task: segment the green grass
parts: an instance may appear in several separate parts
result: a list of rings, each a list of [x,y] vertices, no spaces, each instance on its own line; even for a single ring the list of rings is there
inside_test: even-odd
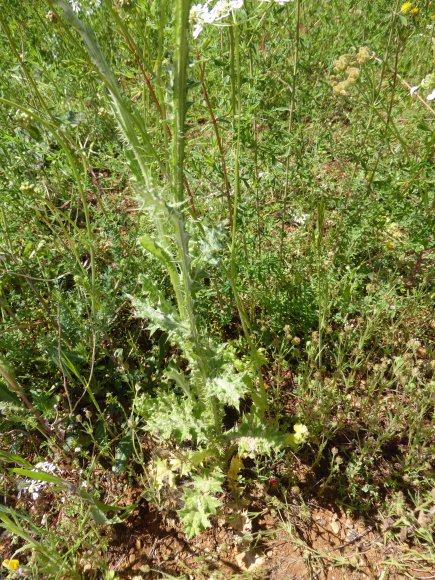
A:
[[[188,0],[84,2],[79,21],[63,2],[7,4],[0,15],[0,156],[1,197],[0,204],[0,441],[4,497],[0,517],[11,534],[3,558],[17,557],[33,578],[43,573],[81,577],[88,556],[97,574],[113,577],[107,556],[110,525],[130,517],[130,510],[112,511],[124,492],[112,493],[95,473],[115,473],[116,488],[142,489],[138,502],[148,501],[167,514],[175,485],[178,514],[188,538],[211,526],[232,497],[279,475],[281,501],[286,503],[297,485],[305,500],[331,501],[349,512],[378,523],[389,517],[393,536],[406,526],[409,544],[429,558],[431,539],[427,515],[432,508],[431,453],[434,354],[433,349],[433,102],[426,98],[433,89],[433,3],[417,2],[418,14],[400,13],[401,3],[299,0],[283,5],[249,0],[213,26],[206,24],[196,40],[188,28]],[[11,468],[28,468],[48,460],[73,487],[48,487],[35,503],[25,490],[18,499],[16,486],[24,477]],[[303,463],[313,475],[309,482],[299,482],[297,466]],[[308,436],[298,436],[297,423],[307,426]],[[45,521],[39,507],[49,501]],[[53,536],[52,521],[59,523],[59,533]],[[89,493],[76,493],[85,481]]]

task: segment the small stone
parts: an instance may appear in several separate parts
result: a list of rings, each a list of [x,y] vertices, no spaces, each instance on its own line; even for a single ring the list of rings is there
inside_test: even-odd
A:
[[[425,514],[426,513],[422,510],[419,511],[418,520],[419,526],[424,528],[425,527],[431,522],[431,518]]]
[[[332,530],[335,535],[338,535],[341,529],[340,524],[336,521],[334,520],[330,522],[330,526]]]
[[[252,551],[241,552],[235,556],[237,565],[244,571],[251,571],[263,565],[265,560],[264,556],[260,556],[257,552],[250,550]]]

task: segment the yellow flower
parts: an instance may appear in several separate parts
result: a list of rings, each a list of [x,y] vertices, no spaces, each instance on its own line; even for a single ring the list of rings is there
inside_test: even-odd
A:
[[[415,7],[411,9],[410,14],[415,15],[417,15],[419,12],[419,8]]]
[[[14,571],[18,569],[20,565],[19,561],[16,559],[8,560],[10,559],[5,559],[2,563],[3,566],[9,570]]]
[[[403,14],[407,14],[411,11],[412,3],[412,2],[407,1],[409,2],[405,2],[401,7],[400,12]]]
[[[298,446],[306,441],[309,435],[308,429],[306,425],[298,423],[294,425],[294,433],[288,433],[284,436],[284,440],[286,445],[293,448],[297,448]]]
[[[301,443],[305,441],[309,434],[307,426],[303,424],[294,424],[294,439],[296,443]]]

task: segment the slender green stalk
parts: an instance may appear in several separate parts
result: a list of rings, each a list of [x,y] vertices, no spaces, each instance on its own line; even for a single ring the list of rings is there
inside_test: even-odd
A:
[[[199,53],[197,51],[197,56],[199,73],[204,99],[205,99],[213,127],[221,158],[221,163],[224,179],[225,192],[227,201],[228,217],[231,229],[233,221],[231,195],[224,149],[218,125],[208,91],[205,79],[205,66],[200,61]]]
[[[117,12],[117,11],[112,8],[111,13],[122,34],[125,39],[130,50],[133,55],[140,70],[145,83],[149,91],[151,97],[158,111],[161,118],[164,119],[163,109],[155,92],[149,76],[146,71],[145,66],[141,57],[138,49],[127,28],[122,19]]]
[[[234,10],[230,36],[231,44],[231,97],[233,113],[233,117],[235,120],[236,144],[234,158],[234,190],[233,211],[231,244],[231,274],[235,280],[236,274],[236,243],[237,225],[238,209],[240,194],[240,167],[239,162],[241,138],[241,78],[240,55],[239,29]]]
[[[300,10],[301,12],[300,0],[297,0],[295,8],[295,27],[294,31],[295,45],[295,49],[293,65],[291,91],[291,100],[288,127],[289,140],[293,138],[292,132],[293,126],[296,97],[297,79],[299,55],[300,37]],[[280,259],[283,260],[285,229],[286,216],[287,212],[290,175],[290,157],[291,149],[290,147],[286,157],[285,188],[282,211],[281,222],[280,253]]]
[[[156,81],[158,90],[161,90],[162,76],[163,55],[164,43],[164,33],[166,22],[167,0],[161,0],[159,8],[160,9],[159,22],[158,42],[158,46],[156,68]]]
[[[267,399],[258,352],[251,335],[252,334],[248,315],[238,291],[236,281],[237,277],[236,256],[237,222],[240,193],[240,166],[239,162],[241,142],[241,115],[242,105],[241,82],[240,41],[239,26],[233,10],[233,18],[230,30],[230,60],[231,82],[231,99],[233,114],[234,129],[236,133],[236,143],[234,157],[234,191],[231,242],[230,267],[226,274],[231,286],[242,325],[243,331],[249,347],[252,362],[256,371],[259,384],[259,391],[253,395],[258,415],[263,417],[267,407]]]
[[[187,75],[188,53],[188,40],[190,0],[177,0],[176,5],[175,23],[176,29],[176,42],[174,54],[174,86],[173,90],[174,112],[173,135],[173,146],[174,194],[175,200],[179,203],[184,203],[184,183],[185,129],[185,122],[187,98]]]
[[[173,142],[173,184],[174,200],[181,209],[185,201],[184,188],[185,184],[184,169],[185,143],[185,120],[187,105],[187,75],[188,53],[188,41],[190,0],[177,0],[175,29],[176,39],[175,45],[173,103],[174,107]],[[193,349],[193,355],[199,370],[199,376],[195,386],[200,400],[205,401],[205,386],[208,376],[207,362],[197,326],[195,314],[191,274],[191,263],[188,245],[188,238],[183,217],[183,212],[175,210],[172,216],[172,222],[174,226],[176,243],[178,248],[179,261],[183,286],[184,309],[188,319]],[[217,401],[214,396],[211,401],[216,432],[221,432],[221,421]]]
[[[235,66],[235,45],[234,26],[234,22],[235,18],[233,14],[233,25],[228,28],[228,31],[230,43],[230,71],[231,93],[231,111],[233,116],[233,120],[235,119],[237,108],[237,97],[236,99],[237,91],[236,69]]]
[[[390,96],[388,104],[387,113],[385,121],[384,130],[384,138],[387,138],[390,122],[391,120],[393,107],[396,94],[396,90],[398,77],[397,76],[399,60],[399,55],[401,46],[400,39],[398,39],[396,45],[394,65],[393,72],[393,82]],[[368,180],[367,187],[368,190],[372,190],[371,189],[373,182],[379,163],[381,159],[381,154],[378,152],[375,163],[370,176]]]
[[[317,215],[316,250],[316,260],[318,300],[318,351],[317,362],[320,370],[322,366],[323,334],[323,330],[325,325],[326,311],[326,306],[328,303],[328,286],[327,275],[323,267],[322,255],[325,217],[325,201],[322,197],[318,202]]]
[[[39,412],[33,405],[26,395],[23,389],[18,383],[15,378],[6,366],[5,366],[0,359],[0,375],[7,384],[9,388],[14,394],[18,396],[39,424],[42,430],[46,436],[50,437],[54,436],[52,430],[48,424],[44,420]]]
[[[170,128],[167,117],[165,97],[164,96],[164,90],[162,79],[163,56],[164,46],[164,33],[166,24],[167,10],[167,0],[161,0],[160,5],[159,25],[157,58],[155,71],[156,77],[156,89],[158,93],[162,109],[162,117],[164,124],[164,150],[168,152],[168,145],[170,134]]]

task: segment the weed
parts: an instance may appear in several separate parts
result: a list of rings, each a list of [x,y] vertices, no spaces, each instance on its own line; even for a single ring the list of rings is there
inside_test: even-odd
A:
[[[265,513],[271,496],[312,573],[321,560],[340,567],[349,561],[309,547],[292,518],[292,496],[298,497],[305,526],[310,521],[309,498],[342,506],[347,512],[370,518],[396,541],[406,541],[428,560],[432,498],[430,441],[433,385],[432,315],[433,189],[433,71],[429,68],[432,24],[429,3],[274,1],[216,1],[193,5],[189,0],[133,1],[50,0],[46,5],[9,4],[1,14],[0,142],[2,195],[0,203],[0,400],[4,503],[0,515],[8,534],[4,561],[34,575],[114,574],[109,530],[128,523],[133,511],[155,504],[167,521],[180,521],[190,543],[223,520],[245,521],[248,513]]]

